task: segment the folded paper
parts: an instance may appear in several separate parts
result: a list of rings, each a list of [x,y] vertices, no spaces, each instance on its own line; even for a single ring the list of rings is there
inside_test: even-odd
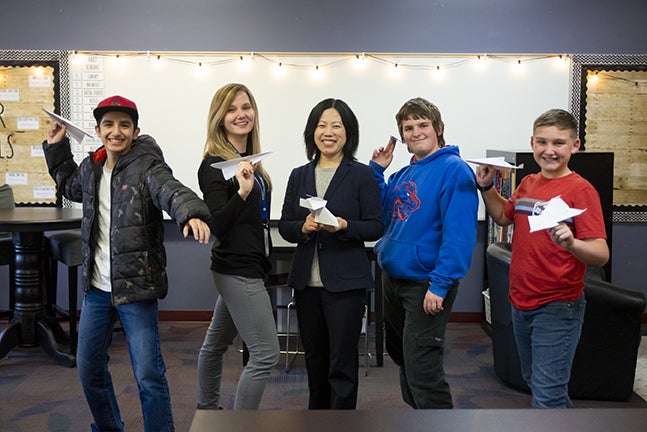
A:
[[[315,220],[317,223],[321,223],[325,225],[338,226],[338,221],[336,217],[325,207],[327,201],[321,198],[317,197],[311,197],[307,198],[300,198],[300,206],[308,209],[315,214]]]
[[[494,167],[502,171],[509,171],[515,169],[523,169],[523,163],[518,166],[513,165],[505,161],[504,157],[488,157],[490,158],[485,158],[465,159],[466,162],[473,163],[479,165],[486,165]]]
[[[544,209],[540,215],[533,215],[528,217],[530,228],[530,232],[533,232],[554,227],[558,225],[558,223],[570,218],[577,216],[585,211],[587,209],[579,209],[571,208],[558,196],[549,200]]]
[[[232,178],[235,174],[236,170],[238,166],[241,161],[247,161],[253,165],[254,164],[259,162],[273,152],[268,152],[270,151],[242,157],[234,159],[218,162],[211,164],[211,167],[222,170],[225,180]]]
[[[91,138],[94,136],[79,127],[68,120],[58,115],[43,108],[42,110],[54,121],[59,124],[65,124],[67,127],[67,131],[73,139],[77,141],[80,145],[85,135]]]

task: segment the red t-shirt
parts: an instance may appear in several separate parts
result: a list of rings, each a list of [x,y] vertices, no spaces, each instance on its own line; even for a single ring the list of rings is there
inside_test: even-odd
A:
[[[583,281],[586,265],[566,250],[552,241],[547,230],[542,230],[530,233],[528,216],[541,214],[546,203],[558,195],[570,208],[587,209],[582,213],[566,221],[577,239],[600,238],[606,239],[606,234],[599,196],[593,185],[577,174],[573,172],[566,176],[554,179],[547,178],[540,174],[532,174],[525,177],[504,206],[505,217],[514,222],[514,229],[512,243],[512,256],[510,270],[510,284],[509,299],[516,308],[522,310],[531,310],[553,301],[573,301],[580,297],[583,290]]]

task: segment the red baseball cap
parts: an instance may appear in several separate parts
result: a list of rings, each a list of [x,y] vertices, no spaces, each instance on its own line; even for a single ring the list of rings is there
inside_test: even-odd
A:
[[[100,101],[96,108],[94,109],[93,114],[97,122],[100,123],[101,119],[105,113],[112,111],[118,111],[127,113],[132,117],[135,127],[137,127],[139,117],[136,104],[132,101],[122,96],[114,95]]]

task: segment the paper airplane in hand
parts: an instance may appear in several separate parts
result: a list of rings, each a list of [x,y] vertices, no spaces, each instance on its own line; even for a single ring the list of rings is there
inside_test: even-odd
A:
[[[242,157],[234,159],[218,162],[211,164],[211,167],[216,168],[222,170],[225,180],[228,180],[233,177],[240,162],[243,161],[249,161],[252,165],[259,162],[273,152],[268,152],[270,151]]]
[[[334,226],[338,226],[338,221],[336,217],[325,207],[327,201],[321,198],[315,197],[311,197],[307,198],[300,198],[300,206],[304,207],[308,209],[315,214],[315,221],[322,224],[327,225]]]
[[[93,137],[93,135],[85,131],[68,120],[56,114],[45,109],[42,109],[52,120],[59,124],[64,124],[67,126],[67,130],[73,139],[80,143],[83,141],[84,136]]]
[[[465,159],[466,162],[473,163],[479,165],[487,165],[492,166],[502,171],[509,171],[513,169],[523,169],[523,164],[518,165],[520,166],[515,166],[505,161],[504,157],[490,157],[488,158]]]
[[[530,228],[530,232],[533,232],[554,227],[558,225],[558,223],[567,219],[577,216],[585,211],[587,209],[579,209],[571,208],[558,196],[553,198],[549,201],[541,214],[534,216],[528,216]]]

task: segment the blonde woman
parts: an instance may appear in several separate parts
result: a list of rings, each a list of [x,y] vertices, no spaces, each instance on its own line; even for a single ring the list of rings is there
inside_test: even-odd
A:
[[[220,392],[223,356],[238,333],[249,349],[249,359],[240,376],[233,406],[234,409],[258,409],[267,381],[279,357],[279,346],[272,306],[263,281],[271,268],[270,253],[269,219],[271,199],[271,180],[260,164],[253,165],[246,161],[241,161],[233,177],[226,181],[221,170],[211,167],[214,162],[230,160],[260,152],[258,111],[253,95],[247,87],[241,84],[227,84],[218,90],[213,97],[209,111],[207,137],[201,165],[198,171],[199,184],[204,199],[212,213],[210,224],[215,240],[211,252],[211,271],[219,296],[199,354],[198,367],[198,409],[221,409]]]

